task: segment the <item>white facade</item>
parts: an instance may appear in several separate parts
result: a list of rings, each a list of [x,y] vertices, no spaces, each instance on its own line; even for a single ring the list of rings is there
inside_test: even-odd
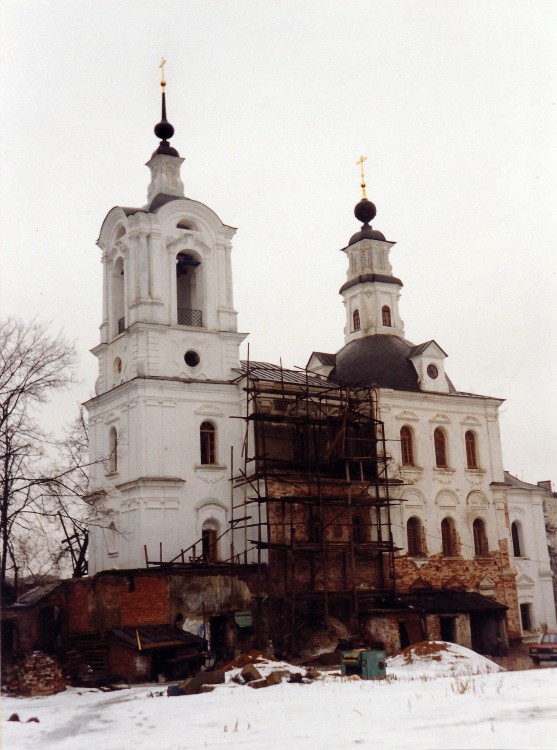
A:
[[[545,522],[544,506],[549,492],[543,487],[524,482],[506,472],[509,519],[511,526],[511,551],[517,575],[516,581],[523,633],[525,640],[537,641],[541,632],[546,628],[556,630],[556,614],[553,599],[553,576],[550,564]]]
[[[218,539],[228,528],[231,503],[231,446],[242,447],[243,426],[239,419],[241,392],[237,384],[240,344],[245,334],[238,333],[232,297],[231,241],[235,232],[203,204],[184,198],[179,173],[181,158],[156,153],[148,164],[152,173],[148,205],[142,209],[113,208],[104,221],[98,242],[102,252],[104,275],[103,315],[100,344],[93,351],[100,365],[95,397],[86,404],[89,414],[93,494],[103,499],[93,520],[89,573],[112,568],[135,568],[145,566],[145,546],[150,560],[170,560],[201,539],[204,529],[213,529],[219,558],[229,557],[228,540]],[[201,433],[208,424],[213,431],[211,456],[201,456]],[[189,549],[184,562],[194,555]],[[195,555],[202,554],[198,543]]]
[[[187,561],[204,553],[201,539],[209,533],[213,552],[221,561],[243,551],[242,546],[231,549],[232,481],[243,463],[244,422],[240,419],[245,400],[237,380],[240,372],[239,347],[246,335],[238,332],[232,292],[231,243],[235,230],[224,224],[207,206],[184,197],[180,175],[181,157],[156,152],[148,163],[151,173],[147,206],[136,209],[115,207],[106,216],[99,238],[104,272],[101,343],[92,350],[100,363],[95,397],[88,402],[92,469],[91,492],[97,501],[91,528],[89,572],[145,567],[146,561]],[[391,477],[402,481],[396,491],[403,502],[392,514],[394,541],[410,564],[402,575],[421,576],[435,586],[458,586],[496,597],[506,585],[529,610],[527,637],[543,625],[556,628],[551,573],[543,525],[542,494],[510,482],[503,469],[498,419],[499,399],[457,392],[445,373],[446,352],[433,340],[417,346],[406,341],[399,306],[401,282],[393,276],[389,254],[394,243],[367,234],[344,249],[348,257],[347,280],[341,290],[346,310],[345,348],[335,355],[313,354],[307,367],[324,377],[335,377],[333,362],[340,362],[344,349],[381,340],[396,341],[400,367],[413,378],[411,387],[364,381],[378,386],[380,417],[385,423]],[[424,546],[417,555],[409,549],[408,523],[417,518]],[[525,554],[513,556],[512,522],[520,525]],[[487,572],[489,562],[499,565],[497,580]],[[442,527],[454,530],[450,551]],[[444,455],[441,461],[435,435],[442,437]]]
[[[400,556],[410,558],[412,564],[399,567],[398,584],[408,584],[412,577],[435,587],[460,587],[499,597],[507,580],[517,587],[518,611],[508,613],[512,633],[528,638],[545,626],[556,629],[556,615],[542,503],[545,489],[516,481],[504,471],[498,417],[502,400],[458,392],[445,374],[446,354],[434,340],[415,346],[404,340],[404,330],[398,307],[401,282],[393,276],[389,255],[394,243],[355,235],[345,250],[349,258],[347,281],[341,289],[346,311],[345,339],[347,352],[354,341],[370,336],[395,337],[409,348],[404,360],[391,360],[392,369],[403,367],[410,361],[415,371],[415,390],[388,387],[389,374],[378,373],[379,418],[384,422],[391,477],[401,479],[402,485],[392,493],[403,501],[392,510],[393,535],[396,546],[401,548]],[[342,349],[335,356],[336,370],[327,355],[314,354],[308,364],[309,369],[325,376],[346,376],[338,367]],[[419,555],[413,555],[409,545],[408,521],[418,518],[423,542]],[[513,555],[512,523],[520,527],[521,555]],[[434,435],[441,432],[444,445],[444,460],[437,455]],[[487,560],[499,558],[497,577],[488,571]],[[386,326],[382,313],[387,306],[389,312]],[[448,538],[447,527],[453,530],[452,540]],[[444,542],[442,524],[446,526]],[[402,452],[406,440],[406,455]]]

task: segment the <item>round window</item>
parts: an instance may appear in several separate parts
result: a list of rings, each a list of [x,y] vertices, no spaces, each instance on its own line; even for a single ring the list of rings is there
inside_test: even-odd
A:
[[[184,356],[185,363],[190,367],[195,367],[199,364],[200,360],[199,354],[193,350],[188,350]]]
[[[432,379],[436,379],[438,376],[438,369],[434,364],[430,364],[427,368],[427,372],[428,376]]]

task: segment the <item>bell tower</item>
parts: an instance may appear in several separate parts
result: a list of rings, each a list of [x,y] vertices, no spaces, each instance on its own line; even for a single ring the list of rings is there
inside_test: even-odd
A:
[[[203,524],[210,521],[212,530],[225,530],[230,499],[230,445],[237,442],[238,421],[229,418],[239,414],[239,347],[246,335],[237,331],[237,314],[233,305],[231,256],[234,228],[227,225],[206,205],[186,197],[180,171],[184,160],[170,143],[175,130],[168,120],[163,60],[161,121],[153,128],[160,142],[147,164],[151,173],[146,205],[137,208],[118,206],[110,210],[103,223],[97,243],[102,251],[103,277],[103,309],[100,344],[92,350],[99,364],[94,397],[86,405],[89,412],[93,491],[105,497],[103,516],[92,520],[90,573],[112,567],[140,567],[145,565],[144,546],[168,560],[202,536]],[[208,432],[212,431],[212,450],[203,452],[200,441]]]
[[[345,343],[373,334],[391,334],[404,338],[404,325],[399,313],[399,300],[402,281],[392,275],[392,268],[389,258],[390,251],[395,243],[387,241],[382,233],[373,229],[370,223],[376,216],[376,206],[367,199],[364,171],[364,162],[367,157],[361,156],[357,163],[361,166],[361,179],[362,197],[359,203],[355,206],[354,213],[357,219],[363,223],[361,229],[350,238],[348,246],[342,249],[348,257],[347,280],[339,291],[343,298],[346,312]]]

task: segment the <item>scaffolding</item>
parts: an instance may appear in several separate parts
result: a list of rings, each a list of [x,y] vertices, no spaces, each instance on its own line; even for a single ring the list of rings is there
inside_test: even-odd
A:
[[[402,482],[388,478],[389,457],[383,422],[379,419],[377,392],[372,386],[339,386],[307,370],[287,370],[281,366],[247,360],[238,383],[245,393],[240,418],[244,423],[241,456],[235,456],[233,445],[230,452],[230,507],[228,528],[210,542],[202,537],[172,559],[164,561],[161,541],[158,560],[150,559],[145,546],[145,566],[170,566],[180,569],[206,567],[233,572],[239,565],[257,569],[266,584],[256,596],[259,643],[261,639],[261,613],[266,609],[269,634],[280,651],[295,653],[304,625],[328,627],[331,616],[351,625],[357,633],[361,616],[389,606],[396,594],[395,553],[391,525],[391,509],[399,501],[388,494],[391,486]],[[230,551],[218,559],[210,551],[220,542]]]
[[[372,387],[341,387],[307,371],[294,371],[262,363],[246,363],[242,382],[246,396],[244,414],[245,426],[241,469],[232,479],[231,506],[231,559],[268,566],[271,593],[266,599],[275,638],[282,649],[295,654],[298,634],[307,622],[329,624],[329,617],[337,615],[357,629],[360,615],[376,608],[395,595],[394,547],[391,528],[391,509],[393,502],[389,494],[388,456],[383,422],[378,418],[377,393]]]

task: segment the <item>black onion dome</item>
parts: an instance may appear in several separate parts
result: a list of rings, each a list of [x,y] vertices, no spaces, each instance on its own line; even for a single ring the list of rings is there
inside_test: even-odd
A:
[[[154,128],[155,135],[162,140],[167,140],[171,138],[174,134],[174,128],[166,119],[162,119]]]
[[[399,336],[388,334],[376,334],[353,340],[347,344],[335,355],[335,366],[327,379],[342,386],[370,386],[407,391],[420,391],[417,373],[409,358],[414,344]],[[455,389],[448,377],[449,392],[455,393]]]
[[[358,203],[357,203],[354,209],[354,214],[358,220],[367,225],[376,215],[376,206],[370,201],[366,198],[364,198]]]

